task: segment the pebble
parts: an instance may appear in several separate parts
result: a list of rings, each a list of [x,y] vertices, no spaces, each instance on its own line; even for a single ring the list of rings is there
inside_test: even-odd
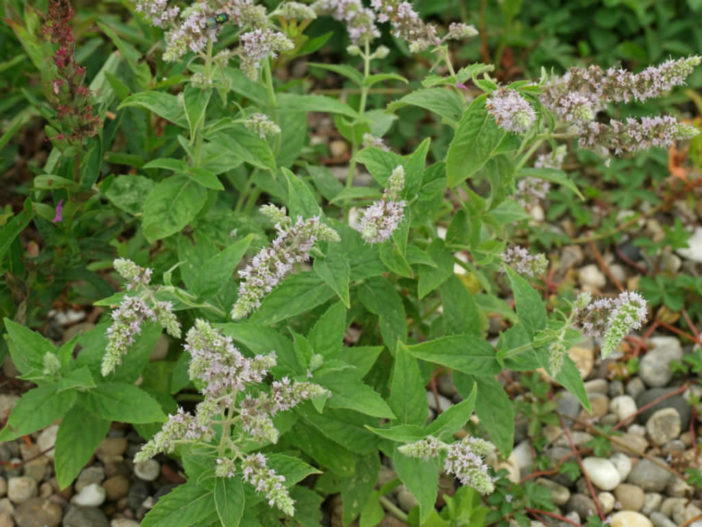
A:
[[[526,475],[529,471],[533,463],[533,459],[530,440],[524,440],[515,447],[510,455],[510,459],[520,470],[520,474]]]
[[[594,379],[584,383],[584,387],[587,393],[599,393],[607,396],[608,390],[608,382],[604,379]]]
[[[697,262],[702,262],[702,227],[697,226],[687,241],[688,247],[679,249],[676,250],[677,254],[683,258]]]
[[[596,514],[596,508],[593,500],[589,497],[582,494],[573,494],[566,505],[566,510],[569,512],[576,512],[579,517],[586,518],[593,514]]]
[[[594,264],[589,264],[579,269],[578,274],[578,279],[584,290],[592,292],[597,292],[605,286],[607,282],[605,275],[600,270],[598,266]]]
[[[609,492],[600,492],[597,497],[601,507],[604,514],[607,514],[613,510],[616,502],[615,498],[613,494]]]
[[[666,490],[666,494],[673,497],[683,497],[689,494],[690,496],[693,492],[693,489],[687,482],[680,478],[676,477],[671,477],[667,485]]]
[[[686,498],[674,497],[669,497],[664,499],[661,506],[660,511],[662,514],[669,518],[673,516],[674,510],[680,506],[684,507],[687,502]]]
[[[437,387],[440,393],[445,396],[450,398],[454,397],[458,393],[452,379],[452,375],[448,374],[443,374],[445,375],[440,375],[437,379]]]
[[[574,362],[579,372],[582,379],[584,379],[592,372],[594,365],[594,351],[595,350],[579,346],[569,349],[569,356]]]
[[[406,486],[402,485],[397,488],[395,494],[399,507],[406,512],[411,511],[414,507],[418,506],[418,502],[414,495],[408,490]]]
[[[650,387],[662,387],[668,384],[672,378],[673,374],[670,365],[671,361],[676,360],[681,360],[683,355],[682,347],[678,339],[673,337],[654,337],[649,339],[649,343],[653,346],[640,361],[639,377]]]
[[[7,493],[7,482],[4,477],[0,477],[0,497],[4,497]]]
[[[678,437],[681,432],[681,421],[680,416],[676,410],[672,408],[664,408],[653,413],[646,423],[646,430],[652,442],[658,445],[662,445]]]
[[[582,462],[584,470],[594,485],[603,490],[614,490],[621,482],[621,477],[616,467],[610,460],[596,457],[586,457]]]
[[[128,447],[128,442],[126,438],[122,437],[108,437],[102,441],[97,450],[97,458],[104,462],[113,460],[117,458],[121,459]]]
[[[84,487],[72,498],[71,502],[82,507],[97,507],[103,504],[106,498],[106,490],[97,483],[90,483]]]
[[[34,497],[25,501],[18,506],[15,512],[15,517],[18,527],[56,527],[61,523],[62,511],[60,506],[47,499]]]
[[[649,515],[660,508],[663,498],[662,494],[656,493],[644,493],[644,503],[641,512],[647,515]]]
[[[130,488],[127,496],[128,504],[129,508],[133,510],[138,510],[141,506],[143,502],[149,495],[149,486],[146,482],[139,480],[135,480]]]
[[[620,395],[613,398],[610,403],[609,408],[617,417],[620,421],[635,414],[637,410],[637,406],[633,397],[629,395]]]
[[[109,520],[103,511],[96,507],[88,507],[70,506],[64,518],[63,527],[109,527]]]
[[[668,471],[647,459],[641,459],[633,468],[627,480],[630,483],[639,487],[646,492],[660,492],[664,490],[671,475]],[[655,458],[660,461],[664,461],[659,458]]]
[[[545,478],[539,478],[534,482],[545,487],[551,492],[551,497],[554,504],[558,506],[562,506],[566,504],[570,498],[571,494],[568,488],[555,482]]]
[[[6,512],[0,512],[0,527],[14,527],[15,523],[11,514]]]
[[[30,477],[22,476],[20,477],[14,477],[9,479],[8,484],[8,489],[7,493],[10,500],[14,503],[19,504],[37,495],[38,488],[36,480]]]
[[[626,483],[622,483],[614,490],[614,494],[622,509],[627,510],[637,511],[641,510],[644,504],[644,491],[640,488],[634,485]]]
[[[680,415],[682,429],[687,430],[690,420],[691,410],[684,398],[680,394],[666,398],[640,413],[637,418],[638,422],[644,424],[652,414],[661,409],[666,408],[674,408]],[[638,407],[640,408],[660,397],[676,390],[673,388],[652,388],[647,390],[635,398]]]
[[[134,472],[137,477],[145,481],[153,481],[157,479],[160,474],[160,470],[161,468],[159,462],[153,459],[149,459],[140,463],[136,463],[134,466]]]
[[[571,393],[566,391],[562,391],[556,396],[557,400],[557,409],[559,413],[572,417],[576,417],[580,410],[580,404],[576,397]]]
[[[673,520],[679,523],[677,524],[682,524],[692,519],[702,515],[702,510],[693,503],[690,503],[685,506],[681,505],[674,508],[673,515]]]
[[[116,501],[128,495],[130,484],[130,480],[126,477],[122,475],[116,475],[105,480],[102,485],[106,493],[107,500],[112,501]]]
[[[139,527],[139,523],[133,520],[126,518],[119,518],[111,520],[110,527]]]
[[[104,467],[97,465],[83,469],[80,473],[74,485],[75,491],[79,493],[87,486],[93,484],[100,484],[105,478]]]
[[[53,494],[54,490],[50,482],[44,482],[39,485],[39,496],[43,498],[47,498],[51,496]]]
[[[660,512],[654,512],[650,515],[650,519],[655,527],[677,527],[675,523]]]
[[[625,453],[616,452],[609,458],[616,468],[620,476],[621,481],[625,481],[630,473],[632,468],[632,464],[631,459]]]
[[[611,517],[610,527],[654,527],[651,521],[640,513],[632,511],[622,511],[615,514]]]
[[[638,377],[634,377],[627,383],[626,388],[626,393],[635,399],[642,393],[646,390],[646,388],[642,380]]]
[[[40,452],[44,452],[45,456],[50,459],[54,459],[54,448],[58,431],[58,425],[51,425],[42,431],[37,438],[36,444]]]
[[[14,407],[19,399],[19,397],[15,395],[7,394],[0,394],[0,421],[5,422]]]
[[[619,396],[624,394],[624,384],[618,380],[614,380],[609,383],[607,394],[612,398]]]
[[[8,498],[3,498],[1,499],[0,500],[0,512],[8,512],[9,514],[13,514],[15,509],[14,506]]]
[[[579,417],[580,420],[585,420],[593,418],[601,418],[608,413],[607,412],[609,405],[609,399],[606,395],[599,393],[589,393],[588,397],[591,407],[591,412],[589,413],[584,409],[580,412]]]

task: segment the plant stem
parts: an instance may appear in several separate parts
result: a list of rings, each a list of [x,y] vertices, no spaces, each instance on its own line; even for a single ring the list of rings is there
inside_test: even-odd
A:
[[[380,496],[379,501],[382,506],[393,516],[402,521],[407,522],[408,520],[408,515],[393,503],[388,498],[384,496]]]
[[[193,165],[195,167],[200,167],[202,159],[203,136],[202,131],[205,125],[205,118],[203,114],[203,119],[199,122],[197,124],[193,132],[193,137],[191,137],[191,141],[195,146]],[[213,40],[209,39],[207,46],[207,50],[205,58],[205,73],[206,85],[210,84],[212,72],[212,68]]]
[[[365,81],[370,76],[370,46],[367,41],[364,45],[364,50],[362,55],[364,60],[363,84],[361,87],[361,98],[358,111],[359,115],[359,119],[354,124],[352,128],[352,149],[348,175],[346,182],[346,188],[352,188],[356,170],[356,163],[355,158],[358,148],[358,143],[355,134],[355,125],[364,115],[367,102],[368,92],[368,88]]]

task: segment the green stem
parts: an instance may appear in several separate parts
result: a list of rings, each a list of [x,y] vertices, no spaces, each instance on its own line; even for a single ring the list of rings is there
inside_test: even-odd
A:
[[[391,515],[404,522],[408,522],[408,515],[393,503],[388,498],[384,496],[380,496],[379,501],[381,504]]]
[[[368,41],[364,45],[363,57],[364,62],[363,84],[361,87],[361,98],[358,111],[359,115],[359,119],[355,122],[362,119],[365,113],[369,88],[366,85],[366,80],[370,74],[370,46]],[[356,163],[355,159],[358,148],[358,143],[355,136],[355,125],[352,130],[353,135],[351,156],[346,184],[346,188],[352,188],[356,170]]]
[[[205,118],[203,117],[202,121],[198,123],[193,132],[193,137],[191,137],[191,141],[195,146],[193,164],[194,167],[200,167],[202,159],[203,136],[202,131],[205,125]],[[211,80],[212,68],[213,40],[209,39],[207,46],[207,52],[205,58],[205,74],[206,84],[209,85]]]

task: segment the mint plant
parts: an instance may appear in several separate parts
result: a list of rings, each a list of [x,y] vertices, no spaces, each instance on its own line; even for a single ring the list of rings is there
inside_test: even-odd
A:
[[[70,57],[81,48],[53,24],[54,62],[62,74],[50,102],[70,88],[81,108],[46,115],[58,121],[62,134],[47,136],[53,146],[28,195],[25,208],[2,227],[0,249],[4,269],[18,270],[17,238],[32,220],[55,247],[70,247],[71,258],[88,257],[89,303],[107,310],[98,326],[58,347],[16,321],[5,319],[11,357],[23,378],[38,385],[23,396],[0,434],[4,441],[31,433],[61,419],[56,448],[56,477],[63,488],[71,483],[115,421],[133,424],[145,442],[135,462],[166,454],[180,461],[187,481],[160,499],[142,520],[145,527],[318,525],[322,500],[329,494],[341,494],[343,523],[379,524],[388,489],[401,481],[418,500],[410,519],[417,525],[475,525],[484,520],[503,524],[508,513],[523,525],[531,508],[550,509],[544,490],[530,484],[512,495],[485,462],[488,455],[509,456],[514,440],[513,407],[497,376],[502,372],[544,369],[589,409],[583,382],[568,352],[586,333],[598,339],[605,358],[649,316],[645,299],[633,291],[595,299],[585,292],[547,304],[540,290],[550,266],[546,255],[518,244],[514,226],[551,190],[574,202],[583,194],[562,168],[569,146],[594,152],[602,162],[690,139],[697,129],[669,115],[608,119],[607,105],[655,98],[684,83],[701,58],[671,59],[636,74],[619,68],[573,68],[559,75],[545,70],[540,78],[499,83],[493,64],[458,64],[452,45],[479,35],[475,27],[458,22],[444,27],[423,20],[409,2],[395,0],[290,2],[198,1],[140,0],[129,5],[128,23],[109,18],[97,25],[117,50],[93,72],[89,89],[81,85],[87,72]],[[328,16],[345,27],[346,56],[337,63],[307,63],[353,85],[358,99],[319,94],[286,67],[324,48],[331,35],[313,33],[315,21]],[[445,149],[432,137],[416,137],[411,150],[394,152],[387,137],[403,108],[420,109],[441,125]],[[324,115],[350,147],[348,167],[336,175],[323,165],[309,138],[314,115]],[[411,79],[384,71],[390,48],[379,43],[388,27],[400,47],[432,64],[427,76]],[[449,372],[462,400],[430,420],[426,389],[439,369]],[[15,35],[35,59],[41,44],[34,10],[13,11]],[[434,509],[442,470],[465,488],[440,514]],[[72,8],[67,0],[50,0],[49,18],[68,25]],[[149,363],[151,352],[163,330],[173,339],[165,359]],[[375,489],[382,462],[393,467],[398,482]],[[496,341],[487,338],[488,316],[506,321]],[[403,96],[383,96],[386,82],[407,85]],[[91,253],[81,243],[82,233],[100,234]],[[549,419],[535,410],[534,436]],[[114,271],[125,281],[125,291],[114,293]],[[464,429],[475,411],[482,428]]]

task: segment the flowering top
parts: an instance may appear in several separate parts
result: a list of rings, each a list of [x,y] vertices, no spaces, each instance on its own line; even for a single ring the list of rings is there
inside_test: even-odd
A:
[[[545,255],[540,253],[536,254],[530,254],[526,248],[518,246],[509,246],[502,254],[502,259],[505,265],[513,266],[517,273],[533,278],[541,275],[545,272],[548,266],[548,261]]]
[[[287,20],[310,20],[314,19],[318,16],[311,7],[301,3],[292,1],[294,2],[285,2],[277,7],[273,14],[281,17]]]
[[[267,57],[276,57],[279,52],[288,51],[294,48],[294,44],[282,33],[268,29],[258,28],[245,33],[240,37],[241,45],[240,55],[241,61],[241,68],[244,73],[251,78],[255,78],[261,60]]]
[[[401,193],[404,186],[404,169],[400,164],[393,171],[387,181],[385,191],[381,200],[376,201],[363,211],[358,229],[364,241],[374,244],[383,242],[388,239],[400,224],[404,216],[405,201],[400,199]]]
[[[411,52],[418,52],[423,51],[432,46],[437,46],[441,44],[441,40],[437,34],[437,28],[432,24],[425,24],[414,10],[409,2],[398,0],[372,0],[371,4],[377,13],[379,22],[390,22],[396,36],[409,42]]]
[[[488,97],[486,107],[493,116],[498,125],[509,132],[522,133],[528,130],[532,125],[536,118],[536,113],[530,104],[515,90],[504,88],[499,88]]]
[[[321,222],[319,216],[304,220],[300,215],[294,224],[290,218],[285,215],[285,210],[265,205],[262,211],[276,217],[276,226],[277,236],[269,245],[256,254],[249,265],[238,273],[244,279],[239,288],[239,296],[231,311],[231,318],[238,319],[245,317],[260,306],[262,298],[293,270],[294,266],[308,260],[312,249],[316,241],[339,241],[338,233]]]
[[[366,44],[379,37],[380,34],[375,24],[376,20],[376,15],[372,10],[363,6],[361,0],[318,0],[311,6],[319,15],[329,15],[333,18],[347,25],[347,29],[352,42],[360,44]]]
[[[647,317],[647,304],[641,295],[635,292],[625,291],[615,298],[600,298],[589,303],[576,315],[577,325],[587,334],[593,337],[603,339],[602,356],[607,357],[615,350],[623,338],[633,329],[638,329]]]
[[[126,289],[131,290],[141,286],[148,286],[151,280],[152,270],[149,268],[142,268],[130,260],[122,258],[117,258],[113,263],[114,268],[126,282]]]
[[[244,123],[247,129],[257,134],[262,140],[269,136],[280,134],[281,130],[279,126],[266,115],[261,113],[255,113],[246,119]]]
[[[463,485],[472,487],[482,494],[491,494],[494,490],[494,479],[489,475],[487,466],[482,459],[494,450],[494,445],[482,439],[473,437],[467,437],[460,441],[448,445],[434,437],[430,436],[422,440],[399,447],[399,451],[407,456],[419,458],[426,460],[445,454],[444,468],[446,472],[452,474],[461,481]]]

